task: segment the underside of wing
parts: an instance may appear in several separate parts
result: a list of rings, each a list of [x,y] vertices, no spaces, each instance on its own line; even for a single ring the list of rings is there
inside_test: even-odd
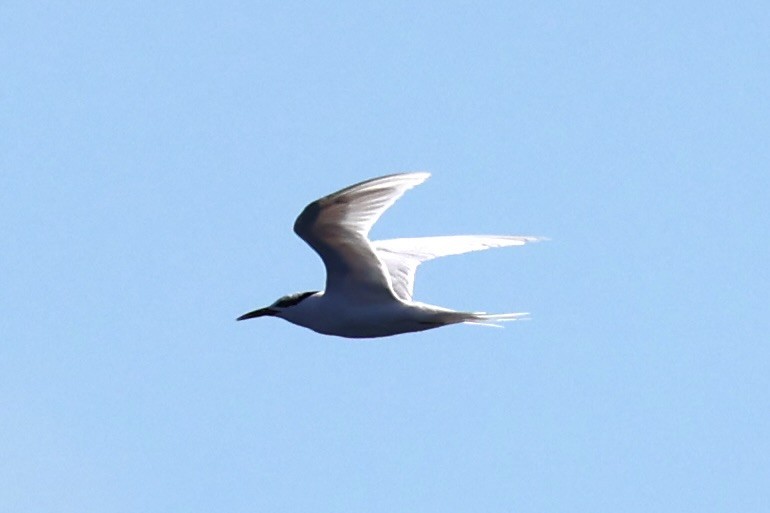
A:
[[[511,246],[518,246],[542,240],[540,237],[522,236],[459,235],[416,238],[403,238],[377,241],[371,242],[378,256],[385,264],[390,277],[392,288],[398,297],[407,301],[412,299],[415,273],[418,266],[425,261],[441,257],[495,248]]]
[[[366,181],[346,188],[315,201],[306,207],[295,222],[294,231],[320,255],[327,270],[326,294],[342,294],[368,300],[390,299],[394,297],[387,268],[372,247],[367,237],[371,227],[388,208],[408,190],[426,180],[430,175],[426,173],[407,173],[387,176]]]

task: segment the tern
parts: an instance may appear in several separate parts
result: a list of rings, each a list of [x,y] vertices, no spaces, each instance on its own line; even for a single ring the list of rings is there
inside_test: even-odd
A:
[[[268,307],[258,309],[238,317],[237,321],[265,316],[275,316],[322,334],[351,338],[373,338],[426,330],[459,323],[499,326],[497,322],[517,320],[529,314],[524,312],[496,314],[457,311],[416,301],[412,298],[416,268],[422,263],[435,258],[500,247],[517,246],[539,241],[542,237],[478,235],[441,236],[370,241],[368,237],[369,231],[382,214],[408,190],[424,182],[431,174],[424,172],[413,172],[385,176],[361,182],[321,198],[307,205],[295,221],[294,230],[321,258],[326,270],[326,286],[324,291],[310,291],[283,296]]]

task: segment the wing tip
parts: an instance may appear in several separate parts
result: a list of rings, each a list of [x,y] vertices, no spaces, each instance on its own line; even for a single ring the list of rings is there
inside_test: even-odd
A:
[[[386,181],[396,179],[408,180],[414,184],[411,186],[416,186],[430,178],[431,173],[426,171],[411,171],[407,172],[397,173],[386,175],[366,181],[371,182]]]

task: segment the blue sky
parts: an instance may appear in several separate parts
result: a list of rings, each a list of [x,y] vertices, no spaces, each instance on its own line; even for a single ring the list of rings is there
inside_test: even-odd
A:
[[[0,511],[245,511],[602,512],[633,511],[763,512],[770,510],[769,174],[770,13],[763,2],[521,2],[337,2],[47,3],[10,1],[0,7],[0,243]],[[287,293],[323,287],[321,262],[290,230],[304,204],[344,186],[373,176],[411,170],[431,170],[433,178],[404,197],[374,228],[373,237],[484,233],[549,236],[547,243],[442,259],[419,269],[417,299],[459,309],[532,312],[534,320],[498,330],[459,326],[368,342],[328,338],[275,319],[235,323],[235,317]]]

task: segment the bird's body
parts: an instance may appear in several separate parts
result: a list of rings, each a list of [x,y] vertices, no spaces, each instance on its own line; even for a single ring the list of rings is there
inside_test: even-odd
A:
[[[456,323],[486,324],[517,319],[528,315],[524,313],[494,314],[456,311],[412,300],[415,270],[420,263],[434,258],[497,247],[519,245],[540,240],[536,237],[510,236],[449,236],[395,239],[371,242],[367,234],[374,223],[404,192],[427,179],[429,173],[405,173],[377,178],[354,185],[320,199],[308,205],[296,220],[294,229],[322,258],[327,271],[326,290],[284,296],[270,306],[242,315],[238,320],[264,316],[276,316],[323,334],[354,338],[372,338],[425,330]]]
[[[323,292],[318,292],[293,307],[283,312],[282,318],[299,325],[323,334],[341,336],[351,338],[365,338],[386,336],[409,332],[426,330],[444,324],[439,321],[440,309],[419,303],[407,303],[397,300],[379,303],[371,303],[339,298],[330,300]]]
[[[378,303],[368,303],[349,298],[337,298],[331,299],[325,296],[323,292],[317,292],[296,305],[282,312],[281,317],[297,325],[305,327],[322,334],[354,338],[368,338],[389,336],[404,333],[422,331],[475,318],[476,314],[454,311],[420,302],[395,300]]]

